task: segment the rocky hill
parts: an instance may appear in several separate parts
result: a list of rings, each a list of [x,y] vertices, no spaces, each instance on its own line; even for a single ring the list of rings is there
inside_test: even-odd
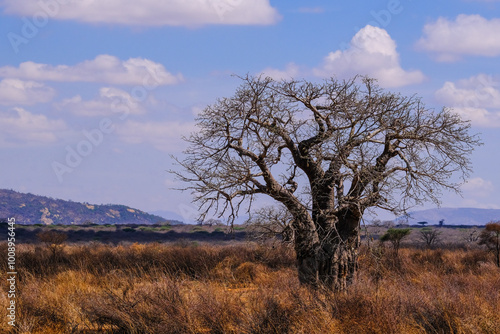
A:
[[[166,222],[164,218],[122,205],[98,205],[86,203],[81,203],[22,193],[11,190],[0,189],[0,218],[5,219],[11,217],[16,218],[16,222],[20,224],[46,224],[44,225],[57,224],[67,225],[74,224],[155,224],[161,222]],[[180,223],[176,221],[172,223]]]

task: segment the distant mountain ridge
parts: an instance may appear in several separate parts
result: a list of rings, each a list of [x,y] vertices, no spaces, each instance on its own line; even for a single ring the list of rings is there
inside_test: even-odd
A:
[[[30,194],[20,193],[12,190],[0,189],[0,219],[12,217],[16,218],[16,222],[20,224],[60,224],[64,225],[89,223],[102,224],[153,224],[167,221],[164,218],[157,215],[153,215],[140,210],[121,205],[98,205],[86,203],[80,203]],[[172,223],[179,223],[176,220]]]
[[[396,222],[404,222],[407,218],[409,224],[413,225],[419,222],[426,222],[430,225],[438,225],[440,220],[444,219],[444,225],[475,225],[479,226],[484,225],[492,221],[500,221],[500,209],[490,209],[468,208],[439,208],[435,209],[432,209],[410,212],[408,218],[404,216],[397,218]]]

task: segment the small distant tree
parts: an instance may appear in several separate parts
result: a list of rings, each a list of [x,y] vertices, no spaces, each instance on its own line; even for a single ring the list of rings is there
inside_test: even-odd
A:
[[[373,219],[375,220],[371,221],[371,226],[375,228],[378,231],[382,226],[383,228],[383,223],[382,221],[378,219]]]
[[[475,227],[474,226],[466,237],[464,237],[465,241],[470,244],[470,243],[474,243],[478,241],[479,240],[479,236],[478,229]]]
[[[387,228],[392,228],[396,226],[394,225],[396,225],[394,221],[390,220],[387,220],[383,221],[383,226]]]
[[[422,226],[420,227],[424,227],[429,223],[425,221],[420,221],[422,222],[418,222],[416,223]]]
[[[262,240],[278,238],[285,243],[289,243],[293,242],[294,235],[293,230],[291,227],[291,223],[293,218],[291,214],[282,206],[267,206],[255,212],[250,219],[246,223],[248,227],[247,230],[252,237],[259,240]]]
[[[440,238],[441,232],[436,230],[437,229],[429,229],[428,228],[420,230],[420,239],[424,242],[427,247],[431,247],[435,244],[439,242]]]
[[[410,228],[398,229],[391,228],[380,238],[381,242],[385,242],[389,241],[392,245],[396,256],[398,255],[399,250],[401,241],[405,238],[411,233],[411,229]]]
[[[219,219],[211,218],[205,221],[200,222],[200,225],[204,225],[209,227],[223,225],[221,221]]]
[[[439,227],[443,227],[444,225],[444,223],[445,219],[441,219],[439,222]]]
[[[52,256],[55,257],[60,253],[64,245],[64,243],[68,237],[66,233],[51,230],[47,231],[38,232],[37,236],[38,240],[44,243],[51,252]]]
[[[479,236],[479,245],[487,245],[488,249],[494,252],[496,259],[496,265],[500,268],[500,221],[498,222],[494,222],[486,224],[486,226]]]

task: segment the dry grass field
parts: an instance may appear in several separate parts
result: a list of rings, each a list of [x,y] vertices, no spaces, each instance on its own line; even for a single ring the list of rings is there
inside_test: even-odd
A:
[[[361,248],[360,269],[356,282],[347,293],[338,294],[301,287],[296,276],[293,250],[285,246],[275,245],[264,246],[249,242],[228,243],[219,245],[189,242],[110,245],[93,243],[66,245],[55,253],[41,244],[19,244],[17,252],[18,290],[18,319],[16,333],[309,333],[500,333],[500,269],[495,266],[492,255],[480,249],[423,249],[403,247],[396,258],[389,248],[380,247],[378,243]],[[7,298],[3,292],[0,296],[1,319],[6,319]],[[11,329],[6,320],[0,322],[0,332],[8,333]],[[0,250],[3,255],[7,246],[3,242]],[[8,269],[2,263],[2,273]]]

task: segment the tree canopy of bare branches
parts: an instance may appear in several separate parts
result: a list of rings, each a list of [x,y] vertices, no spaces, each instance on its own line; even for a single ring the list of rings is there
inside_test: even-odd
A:
[[[222,98],[205,108],[198,118],[199,131],[186,139],[190,144],[183,159],[178,160],[184,171],[176,173],[181,180],[188,182],[186,188],[191,190],[203,213],[215,212],[228,215],[230,220],[249,205],[257,195],[266,195],[285,206],[293,217],[294,243],[298,261],[299,278],[301,282],[315,286],[321,285],[336,289],[345,289],[352,280],[357,267],[357,252],[359,244],[359,223],[366,208],[377,207],[397,213],[404,212],[407,208],[427,200],[438,202],[442,190],[459,191],[459,185],[449,180],[454,172],[465,178],[471,170],[470,154],[480,142],[476,136],[469,134],[471,125],[447,108],[437,111],[426,108],[420,99],[414,96],[407,97],[380,89],[372,79],[360,77],[345,81],[330,79],[319,83],[291,80],[276,82],[269,78],[246,76],[232,97]]]
[[[440,241],[440,238],[441,232],[434,228],[424,228],[419,231],[420,233],[419,238],[420,236],[420,240],[424,242],[426,246],[430,248],[431,247]]]
[[[267,240],[278,239],[284,243],[288,243],[293,242],[294,238],[292,225],[293,217],[289,211],[282,205],[276,206],[266,206],[253,213],[246,223],[247,227],[246,230],[253,239],[263,241]]]

